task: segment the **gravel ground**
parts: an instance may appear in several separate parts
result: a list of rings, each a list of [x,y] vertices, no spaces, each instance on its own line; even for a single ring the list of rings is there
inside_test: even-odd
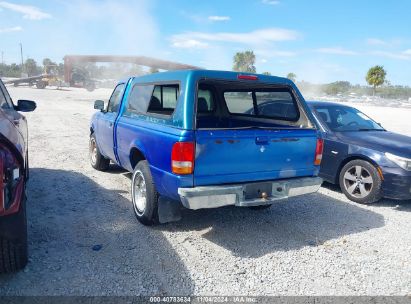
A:
[[[11,87],[10,91],[16,101],[19,97],[38,101],[38,110],[29,114],[31,178],[28,189],[28,208],[30,260],[25,270],[20,273],[0,276],[0,295],[150,295],[157,294],[190,295],[405,295],[411,293],[411,202],[397,202],[385,200],[372,206],[362,206],[349,202],[334,186],[324,186],[319,193],[277,203],[267,210],[259,211],[237,208],[223,208],[211,210],[185,211],[180,222],[149,228],[138,223],[133,214],[130,199],[130,174],[113,166],[109,172],[103,173],[93,170],[88,161],[88,126],[94,99],[107,99],[111,91],[100,89],[90,93],[82,89],[44,90]],[[409,121],[411,109],[380,108],[364,106],[363,110],[389,129],[410,134]]]

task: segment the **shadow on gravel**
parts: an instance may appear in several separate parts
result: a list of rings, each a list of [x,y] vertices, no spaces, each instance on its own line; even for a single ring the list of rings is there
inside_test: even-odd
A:
[[[164,227],[170,231],[202,230],[209,228],[202,236],[208,240],[230,251],[236,256],[245,257],[259,257],[274,251],[280,251],[297,250],[306,246],[317,246],[322,244],[326,241],[384,226],[384,217],[376,213],[317,193],[274,203],[270,209],[256,211],[247,208],[227,207],[216,209],[205,209],[196,211],[184,210],[182,221]]]
[[[111,174],[115,174],[117,175],[123,173],[128,173],[128,171],[121,167],[115,164],[110,164],[109,168],[105,173]]]
[[[332,184],[327,182],[323,182],[321,187],[337,192],[342,193],[342,192],[339,186],[335,184]]]
[[[194,287],[190,276],[185,266],[168,241],[160,231],[142,225],[135,219],[128,193],[122,195],[120,191],[109,190],[101,187],[88,177],[78,172],[32,168],[28,190],[29,250],[30,261],[25,270],[15,274],[0,276],[0,295],[152,295],[171,294],[188,295],[194,293]]]
[[[390,207],[393,209],[400,211],[406,211],[411,212],[411,200],[399,200],[385,199],[381,199],[381,200],[369,206],[376,207]],[[322,186],[323,187],[333,191],[341,193],[339,186],[332,184],[324,182]]]
[[[402,211],[411,212],[411,200],[395,200],[387,199],[383,199],[378,202],[372,205],[374,207],[389,207],[393,209],[398,211]]]

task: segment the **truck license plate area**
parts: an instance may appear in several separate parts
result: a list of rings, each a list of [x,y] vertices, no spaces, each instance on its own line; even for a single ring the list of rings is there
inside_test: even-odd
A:
[[[266,183],[255,183],[246,185],[244,189],[244,198],[245,200],[264,199],[268,198],[272,196],[272,185],[271,181]]]

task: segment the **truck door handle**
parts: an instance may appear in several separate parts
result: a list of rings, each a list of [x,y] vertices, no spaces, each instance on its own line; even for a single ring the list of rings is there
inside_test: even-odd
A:
[[[19,119],[14,119],[13,122],[15,125],[19,125],[20,122]]]
[[[256,137],[257,138],[255,140],[256,144],[260,145],[264,145],[268,144],[269,140],[269,138],[267,137]]]
[[[112,126],[113,128],[113,123],[111,121],[109,124],[110,129]]]

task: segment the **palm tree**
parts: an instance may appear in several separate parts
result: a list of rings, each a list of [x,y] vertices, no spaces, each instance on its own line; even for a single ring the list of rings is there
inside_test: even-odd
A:
[[[247,51],[243,52],[237,52],[234,57],[233,59],[234,63],[233,68],[234,71],[252,73],[256,73],[256,67],[254,66],[256,58],[256,57],[253,51]]]
[[[369,85],[373,86],[373,96],[375,96],[376,90],[377,87],[382,85],[385,81],[386,75],[387,74],[383,67],[384,66],[380,66],[376,65],[376,66],[370,68],[367,73],[366,78],[366,80]]]

